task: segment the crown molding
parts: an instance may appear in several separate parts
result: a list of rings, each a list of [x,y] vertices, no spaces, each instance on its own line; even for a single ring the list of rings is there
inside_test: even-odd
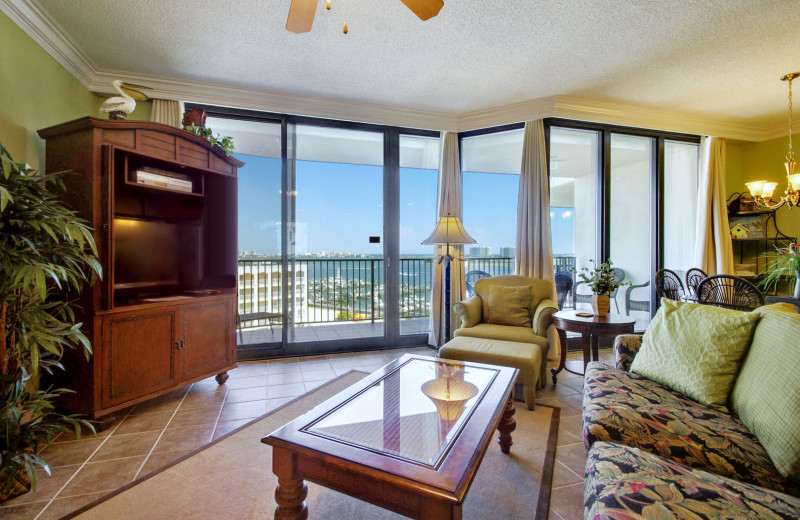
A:
[[[556,104],[557,96],[553,96],[529,101],[465,113],[458,116],[458,131],[460,132],[525,121],[545,118],[554,116],[554,109]]]
[[[457,116],[443,112],[427,111],[317,97],[292,95],[253,89],[238,88],[216,83],[183,80],[175,78],[109,70],[97,72],[87,87],[93,92],[114,94],[111,84],[114,79],[123,79],[132,83],[146,85],[153,90],[148,92],[151,97],[279,113],[412,128],[456,131]]]
[[[756,127],[708,117],[655,109],[620,103],[577,98],[568,96],[557,96],[553,117],[591,121],[609,124],[691,134],[715,136],[730,139],[750,141],[760,141],[765,139],[765,130]]]
[[[239,88],[216,83],[193,81],[98,68],[54,19],[34,0],[0,0],[0,10],[4,13],[85,87],[92,92],[112,94],[111,81],[121,79],[151,87],[154,97],[264,111],[404,127],[451,131],[464,131],[548,117],[553,117],[692,134],[711,135],[736,140],[758,142],[783,137],[786,133],[786,125],[780,124],[765,128],[708,117],[661,110],[621,103],[578,98],[569,96],[554,96],[458,114],[396,107],[328,98],[295,95],[254,89]]]

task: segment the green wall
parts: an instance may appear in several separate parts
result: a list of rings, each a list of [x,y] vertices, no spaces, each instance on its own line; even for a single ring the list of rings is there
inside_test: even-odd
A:
[[[726,163],[726,180],[728,196],[734,192],[743,192],[747,193],[746,182],[765,179],[778,182],[776,196],[782,195],[786,187],[785,155],[788,150],[788,133],[787,136],[757,143],[745,142],[729,142],[727,146]],[[791,236],[800,237],[800,208],[790,209],[785,206],[777,211],[777,224],[781,231]]]
[[[0,11],[0,142],[4,144],[16,161],[26,162],[36,169],[44,165],[45,142],[35,134],[37,130],[60,123],[85,116],[101,117],[99,108],[105,97],[91,93],[12,21]],[[139,103],[131,119],[149,119],[150,103]]]

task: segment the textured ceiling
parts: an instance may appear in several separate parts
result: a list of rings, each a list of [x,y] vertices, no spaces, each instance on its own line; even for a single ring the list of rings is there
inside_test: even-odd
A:
[[[800,1],[794,0],[558,0],[552,1],[490,0],[448,0],[438,16],[423,23],[398,0],[333,0],[333,10],[327,13],[321,0],[312,31],[298,36],[284,29],[290,0],[171,0],[160,2],[96,0],[38,0],[39,4],[57,21],[97,68],[210,82],[287,94],[313,96],[457,114],[557,95],[569,95],[594,100],[615,101],[763,126],[776,125],[786,120],[786,84],[778,79],[786,73],[800,70]],[[346,6],[349,35],[341,34]]]

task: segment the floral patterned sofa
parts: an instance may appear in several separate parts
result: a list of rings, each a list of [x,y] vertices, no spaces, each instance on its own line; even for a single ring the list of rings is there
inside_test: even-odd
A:
[[[687,518],[800,518],[799,482],[783,477],[758,439],[737,416],[699,403],[663,385],[627,370],[641,345],[641,336],[618,336],[614,345],[616,366],[600,362],[590,363],[585,374],[583,409],[583,438],[589,453],[586,470],[584,511],[586,519]],[[797,346],[796,336],[785,339]],[[800,437],[800,417],[797,433]]]

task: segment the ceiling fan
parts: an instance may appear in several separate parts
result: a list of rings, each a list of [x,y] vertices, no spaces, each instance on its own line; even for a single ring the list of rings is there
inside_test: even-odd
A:
[[[286,25],[287,30],[298,34],[310,31],[313,23],[319,0],[292,0],[290,7]],[[436,16],[444,5],[443,0],[401,0],[411,11],[424,21]],[[345,22],[344,29],[344,33],[347,34],[347,25]],[[330,0],[327,3],[327,8],[330,9]]]

